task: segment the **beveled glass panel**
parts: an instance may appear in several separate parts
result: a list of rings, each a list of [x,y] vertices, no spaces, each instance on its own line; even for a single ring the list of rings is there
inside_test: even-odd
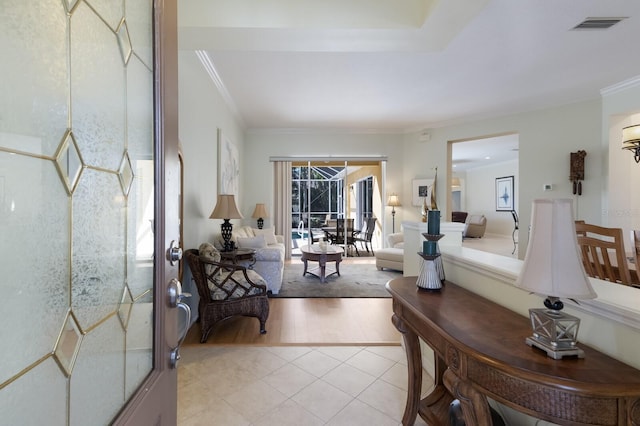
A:
[[[93,13],[91,9],[83,2],[77,8],[71,19],[71,24],[72,128],[84,162],[88,165],[116,171],[119,167],[124,150],[125,130],[125,72],[117,39],[111,29]]]
[[[128,29],[127,24],[124,18],[119,25],[116,31],[117,36],[120,49],[123,61],[126,65],[128,63],[132,53],[132,49],[131,42]]]
[[[74,10],[77,5],[81,0],[63,0],[63,3],[66,9],[69,14],[72,14]]]
[[[52,161],[0,151],[0,176],[4,176],[0,184],[0,199],[3,203],[0,207],[0,267],[3,296],[6,301],[2,309],[0,356],[0,384],[52,351],[68,308],[70,286],[68,254],[70,217],[68,195]]]
[[[122,159],[119,169],[119,174],[118,174],[124,196],[128,196],[130,189],[134,176],[131,164],[129,157],[127,153],[125,153]]]
[[[124,349],[125,335],[117,316],[114,315],[84,336],[71,379],[70,388],[70,397],[71,425],[104,425],[109,424],[111,420],[117,413],[124,402]]]
[[[136,56],[140,58],[150,71],[153,65],[152,30],[152,6],[153,2],[150,0],[127,0],[125,7],[128,26],[132,44],[133,50]]]
[[[55,1],[25,0],[23,1],[2,1],[0,17],[0,49],[2,56],[0,63],[0,92],[2,96],[0,107],[0,146],[8,149],[53,157],[63,134],[68,126],[68,100],[69,92],[67,62],[68,40],[65,9],[62,3]]]
[[[56,163],[64,183],[70,195],[71,194],[77,182],[83,167],[82,160],[73,136],[72,132],[67,131],[60,146],[56,159]]]
[[[58,341],[54,350],[54,356],[67,376],[71,375],[77,354],[81,343],[82,337],[79,327],[72,314],[69,313],[62,328]]]
[[[72,292],[72,309],[82,328],[87,329],[116,311],[120,301],[124,284],[125,216],[125,202],[117,175],[87,168],[82,174],[73,196],[73,211]]]
[[[126,338],[127,357],[126,362],[126,381],[125,386],[126,398],[130,397],[150,371],[153,364],[153,330],[152,326],[153,318],[153,304],[150,302],[137,302],[133,304],[128,328]]]
[[[65,376],[52,357],[49,358],[37,366],[27,374],[20,377],[7,388],[0,390],[0,423],[4,425],[68,425],[67,414],[68,383]]]
[[[90,0],[91,7],[95,10],[102,19],[107,22],[111,29],[115,31],[119,23],[124,15],[123,0],[98,0],[96,1]]]
[[[118,316],[123,328],[126,332],[128,325],[129,321],[133,302],[133,299],[129,290],[126,286],[123,288],[123,292],[120,304],[118,310]]]

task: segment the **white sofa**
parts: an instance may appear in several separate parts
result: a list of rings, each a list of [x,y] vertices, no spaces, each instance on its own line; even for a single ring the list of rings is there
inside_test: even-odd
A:
[[[375,254],[376,262],[376,266],[378,270],[382,270],[384,268],[391,269],[399,271],[403,271],[404,259],[404,233],[392,233],[387,236],[388,247],[376,250]]]
[[[232,240],[238,248],[252,248],[256,250],[255,259],[255,263],[251,267],[252,261],[240,261],[239,264],[252,268],[256,272],[266,281],[268,291],[274,294],[278,294],[282,285],[284,269],[285,248],[283,235],[275,235],[273,228],[259,229],[252,228],[251,226],[233,227]],[[215,236],[213,244],[220,251],[223,246],[223,240],[220,234]]]

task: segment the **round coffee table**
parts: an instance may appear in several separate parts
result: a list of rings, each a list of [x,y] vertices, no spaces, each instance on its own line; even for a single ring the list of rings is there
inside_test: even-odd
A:
[[[340,246],[328,246],[326,252],[322,252],[318,245],[306,246],[299,247],[301,248],[301,258],[304,263],[304,267],[303,276],[308,273],[319,278],[322,283],[326,282],[326,277],[336,274],[340,277],[339,265],[342,260],[342,255],[344,251]],[[335,262],[335,271],[334,271],[326,275],[326,264],[329,262]],[[308,271],[308,261],[318,262],[319,266]]]

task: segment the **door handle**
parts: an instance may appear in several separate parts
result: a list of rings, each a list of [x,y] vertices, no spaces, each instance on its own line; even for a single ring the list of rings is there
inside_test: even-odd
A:
[[[179,333],[180,335],[177,346],[170,351],[170,367],[174,370],[177,366],[178,362],[180,359],[180,355],[179,351],[182,344],[188,332],[191,319],[191,309],[186,303],[179,301],[176,307],[180,310],[184,311],[185,316],[185,320],[183,328]],[[188,298],[187,294],[183,295]]]
[[[167,249],[166,256],[167,260],[169,261],[172,266],[174,266],[176,262],[180,261],[182,258],[182,251],[181,247],[178,246],[175,240],[172,240],[169,249]]]
[[[184,312],[185,319],[183,328],[179,332],[179,338],[176,347],[172,348],[170,352],[170,368],[176,368],[178,362],[180,358],[179,350],[181,345],[186,337],[190,325],[191,317],[191,312],[190,308],[186,303],[182,302],[183,298],[192,296],[191,294],[182,292],[182,287],[180,282],[177,278],[172,278],[169,283],[167,289],[168,303],[169,307],[178,309]]]

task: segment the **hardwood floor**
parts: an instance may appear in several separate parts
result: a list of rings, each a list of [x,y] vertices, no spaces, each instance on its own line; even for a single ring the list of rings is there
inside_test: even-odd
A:
[[[266,324],[267,333],[261,336],[257,319],[245,317],[235,317],[219,323],[209,337],[207,344],[230,345],[247,345],[268,346],[291,345],[321,346],[328,345],[357,345],[365,346],[388,345],[400,345],[401,336],[391,323],[392,309],[392,298],[316,298],[296,299],[276,298],[270,300],[270,314]],[[184,341],[185,345],[200,344],[200,324],[195,322]]]

